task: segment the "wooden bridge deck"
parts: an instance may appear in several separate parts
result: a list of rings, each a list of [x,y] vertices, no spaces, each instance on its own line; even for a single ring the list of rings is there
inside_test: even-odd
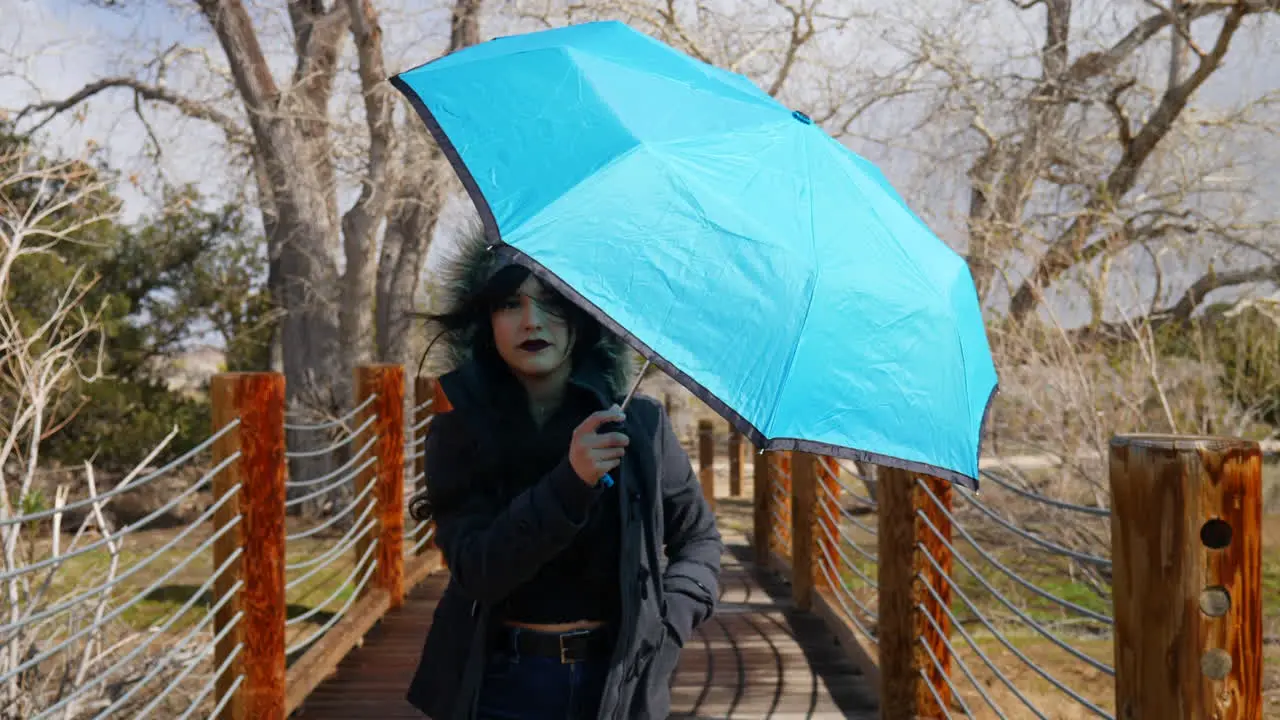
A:
[[[697,631],[696,638],[685,647],[673,684],[673,718],[736,718],[769,719],[810,718],[868,720],[879,717],[866,682],[817,617],[793,610],[786,586],[770,576],[756,572],[743,537],[727,531],[728,550],[723,565],[721,606],[717,615]],[[389,613],[365,638],[363,645],[347,655],[335,674],[318,686],[292,717],[302,720],[337,720],[415,718],[424,717],[404,700],[404,693],[416,665],[436,601],[448,577],[439,572],[415,588],[402,608]]]

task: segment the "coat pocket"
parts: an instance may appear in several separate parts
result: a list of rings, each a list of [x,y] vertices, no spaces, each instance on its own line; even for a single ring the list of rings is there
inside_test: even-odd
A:
[[[671,685],[681,649],[665,622],[659,621],[655,638],[643,641],[646,652],[637,655],[633,678],[634,687],[630,695],[631,699],[627,716],[631,720],[659,720],[667,718],[670,712],[671,696]]]

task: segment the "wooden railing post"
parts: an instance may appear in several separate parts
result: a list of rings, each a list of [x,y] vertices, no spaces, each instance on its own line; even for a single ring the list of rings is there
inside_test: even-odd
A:
[[[413,427],[420,428],[409,441],[413,443],[414,453],[413,480],[415,493],[421,492],[425,489],[426,467],[426,441],[431,428],[428,420],[446,409],[440,407],[446,403],[437,379],[431,377],[417,376],[414,381],[414,397],[415,412],[413,420]],[[431,523],[424,523],[414,534],[412,541],[419,548],[416,554],[420,555],[434,548],[435,544],[432,540],[422,541],[431,531]]]
[[[715,495],[714,452],[714,442],[713,425],[710,420],[700,420],[697,425],[698,437],[699,475],[700,482],[704,496],[713,510],[716,506]]]
[[[755,562],[758,568],[768,568],[770,561],[770,554],[773,532],[773,502],[772,498],[771,453],[757,449],[754,454],[753,473],[753,546]]]
[[[361,537],[356,544],[357,561],[364,556],[371,542],[378,543],[373,555],[378,564],[366,589],[379,588],[387,591],[392,609],[401,606],[404,595],[404,560],[403,556],[404,510],[404,371],[401,365],[380,364],[356,367],[354,374],[357,406],[372,398],[372,402],[362,409],[356,421],[359,427],[372,418],[372,425],[354,441],[359,448],[367,442],[368,432],[376,438],[373,447],[376,462],[357,476],[356,493],[362,493],[370,482],[376,485],[368,497],[375,505],[372,515],[377,519],[372,536]],[[357,510],[357,518],[365,510],[363,503]]]
[[[1261,452],[1258,443],[1230,438],[1156,435],[1130,435],[1113,437],[1110,446],[1112,567],[1115,634],[1114,649],[1117,718],[1127,720],[1258,720],[1262,717]]]
[[[776,550],[789,566],[791,561],[793,540],[792,535],[792,451],[777,451],[770,469],[771,484],[779,489],[776,493],[771,489],[771,498],[772,508],[783,522],[777,523],[783,525],[771,540],[776,545]],[[778,506],[779,499],[785,501],[786,505],[785,509]]]
[[[215,702],[233,695],[223,707],[218,720],[282,720],[285,716],[285,490],[286,472],[284,422],[285,381],[280,373],[221,373],[211,379],[212,426],[215,433],[239,419],[239,424],[217,439],[213,446],[213,461],[218,464],[240,454],[212,479],[215,502],[229,496],[214,514],[215,532],[235,522],[213,545],[214,569],[228,565],[214,580],[215,597],[233,595],[215,614],[215,635],[230,627],[215,646],[214,667],[219,667],[236,653],[215,682]]]
[[[793,452],[791,466],[791,586],[794,606],[805,613],[811,609],[814,589],[814,575],[816,568],[815,524],[816,502],[816,457],[807,453]]]
[[[743,448],[744,446],[742,434],[735,429],[731,429],[728,438],[729,484],[729,495],[735,498],[742,497]]]
[[[946,707],[938,707],[935,691],[945,706],[951,703],[950,687],[944,677],[950,674],[951,657],[948,642],[950,624],[947,612],[951,601],[951,523],[946,514],[952,509],[952,487],[947,481],[882,466],[878,484],[878,578],[879,590],[878,639],[880,670],[880,703],[882,720],[908,720],[950,717]]]

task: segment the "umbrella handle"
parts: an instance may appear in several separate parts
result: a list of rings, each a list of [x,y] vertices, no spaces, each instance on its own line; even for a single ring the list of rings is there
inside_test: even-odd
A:
[[[625,411],[626,408],[637,389],[643,377],[645,372],[652,363],[647,357],[644,364],[635,379],[632,386],[621,404],[621,409]],[[614,486],[615,482],[611,475],[607,473],[599,480],[606,488],[610,488]]]
[[[630,400],[636,391],[645,373],[651,364],[651,360],[646,357],[644,364],[637,374],[629,391],[621,404],[621,408],[624,412]]]

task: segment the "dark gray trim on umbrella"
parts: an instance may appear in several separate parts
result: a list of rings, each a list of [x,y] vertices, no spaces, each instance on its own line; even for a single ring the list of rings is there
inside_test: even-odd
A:
[[[502,242],[498,225],[486,198],[449,138],[419,95],[418,95],[399,74],[390,77],[389,82],[407,98],[452,166],[474,204],[482,222],[486,237],[492,245],[497,245]]]
[[[525,266],[536,276],[587,312],[595,319],[719,414],[761,451],[795,451],[822,455],[902,469],[909,472],[937,477],[977,492],[979,483],[978,479],[950,469],[849,447],[795,438],[768,438],[750,422],[691,377],[674,366],[554,273],[520,250],[503,242],[500,231],[487,199],[449,138],[420,97],[400,76],[390,77],[391,84],[405,96],[421,118],[455,171],[480,215],[486,236],[496,251]],[[992,404],[998,390],[998,385],[992,389],[987,400],[979,430],[979,451]]]
[[[795,451],[823,455],[903,469],[909,472],[937,477],[977,492],[979,483],[977,479],[951,469],[844,446],[802,439],[781,437],[768,438],[753,424],[691,377],[677,368],[550,270],[517,248],[504,243],[495,248],[496,252],[507,255],[516,262],[528,268],[534,275],[586,311],[595,319],[714,410],[746,437],[759,449],[773,451]],[[980,429],[981,439],[996,391],[994,387],[987,400]]]

